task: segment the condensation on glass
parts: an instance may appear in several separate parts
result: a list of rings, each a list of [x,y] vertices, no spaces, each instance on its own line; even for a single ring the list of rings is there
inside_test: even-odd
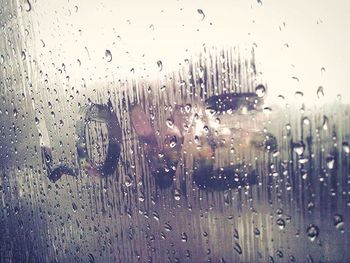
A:
[[[350,242],[348,227],[350,200],[349,191],[350,149],[349,105],[343,101],[346,93],[331,97],[332,87],[311,86],[313,97],[307,97],[302,88],[293,90],[291,98],[281,82],[281,91],[269,89],[269,80],[265,79],[256,60],[258,45],[200,45],[196,52],[186,51],[175,67],[169,67],[170,59],[151,56],[149,46],[143,55],[142,43],[127,46],[118,30],[119,24],[99,23],[108,21],[112,11],[117,13],[118,5],[108,7],[109,1],[85,3],[72,1],[45,7],[45,1],[1,1],[0,10],[0,201],[0,262],[346,262],[350,259],[346,252]],[[171,3],[169,9],[193,14],[194,35],[204,23],[215,30],[215,20],[210,9]],[[157,18],[148,25],[145,46],[157,36]],[[124,35],[142,25],[136,23],[133,28],[133,16],[124,21]],[[91,12],[90,20],[81,20],[80,12]],[[290,80],[301,88],[299,77],[292,75]],[[255,8],[263,8],[264,2],[250,2]],[[170,10],[159,8],[159,14],[166,16]],[[178,27],[187,30],[193,26],[180,23]],[[144,12],[135,11],[135,16],[148,16]],[[51,17],[50,23],[42,21],[44,17]],[[327,70],[320,66],[321,75]],[[85,36],[95,31],[96,36]]]

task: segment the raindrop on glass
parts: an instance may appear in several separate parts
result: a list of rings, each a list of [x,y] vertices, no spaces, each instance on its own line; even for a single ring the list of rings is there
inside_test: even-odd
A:
[[[312,242],[317,238],[319,234],[319,230],[317,226],[313,224],[310,224],[307,229],[306,232],[308,237]]]
[[[333,218],[333,223],[336,228],[339,229],[344,225],[343,218],[340,214],[335,214]]]
[[[334,156],[330,155],[326,158],[326,162],[328,169],[333,169],[334,167],[335,160]]]
[[[348,154],[350,153],[350,149],[349,144],[348,142],[343,142],[342,144],[342,148],[345,153]]]
[[[240,245],[236,242],[235,243],[234,249],[240,256],[242,253],[242,249]]]
[[[205,16],[205,15],[202,9],[197,9],[198,15],[199,13],[202,17],[201,20],[204,20]]]
[[[25,12],[26,10],[27,12],[31,11],[31,7],[32,9],[31,4],[29,1],[30,0],[25,0],[24,5]]]
[[[183,242],[187,242],[188,238],[186,233],[184,231],[181,236],[181,241]]]
[[[322,86],[319,86],[317,90],[317,97],[319,98],[324,97],[324,90]]]
[[[265,86],[260,84],[261,85],[258,85],[255,89],[256,95],[261,98],[265,96],[266,91]]]
[[[21,54],[21,59],[24,60],[26,59],[26,55],[25,51],[22,51]]]
[[[158,60],[157,63],[157,65],[159,69],[159,71],[162,71],[163,67],[162,61]]]
[[[111,51],[107,49],[106,51],[105,49],[105,57],[107,62],[111,62],[112,60],[112,55]]]
[[[166,123],[167,127],[172,129],[173,127],[174,129],[174,124],[173,120],[169,118],[169,119],[166,120]]]
[[[283,230],[284,229],[286,224],[284,220],[282,218],[278,218],[276,221],[276,223],[281,230]]]
[[[176,201],[179,201],[181,197],[181,193],[179,189],[175,189],[174,198]]]
[[[177,140],[176,136],[173,136],[170,140],[170,145],[169,143],[170,148],[174,148],[177,144]]]
[[[293,150],[296,154],[300,156],[301,155],[302,155],[305,149],[305,146],[303,142],[296,142],[298,143],[294,143],[293,148]]]
[[[322,126],[323,130],[327,130],[328,128],[328,117],[327,116],[323,116],[323,122]]]

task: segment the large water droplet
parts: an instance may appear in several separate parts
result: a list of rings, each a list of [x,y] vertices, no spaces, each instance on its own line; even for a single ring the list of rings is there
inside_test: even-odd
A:
[[[175,189],[174,198],[176,201],[179,201],[181,197],[181,193],[179,189]]]
[[[259,85],[255,88],[256,95],[261,98],[262,97],[264,97],[266,92],[265,86],[261,84]]]
[[[31,4],[29,1],[30,0],[26,0],[24,3],[24,7],[25,11],[29,12],[30,10],[31,12],[31,7],[32,9]]]
[[[162,71],[163,67],[162,61],[160,59],[158,62],[157,60],[157,65],[159,69],[159,71]]]
[[[293,151],[298,155],[300,155],[298,156],[302,155],[305,149],[305,146],[303,142],[297,142],[295,143],[294,143],[293,147]]]
[[[344,226],[343,217],[339,214],[335,214],[333,218],[333,222],[335,227],[338,229],[342,228],[343,224]]]
[[[342,148],[345,153],[348,154],[350,153],[350,149],[349,144],[348,142],[343,142],[342,144]]]
[[[186,104],[184,108],[185,108],[185,112],[188,113],[191,111],[192,107],[192,105],[190,104]]]
[[[322,126],[323,130],[328,130],[328,117],[327,116],[323,116],[323,122]]]
[[[21,59],[24,60],[26,59],[26,54],[24,50],[21,52]]]
[[[240,245],[236,242],[235,243],[234,249],[240,256],[242,253],[242,249]]]
[[[153,218],[157,221],[161,220],[160,219],[159,213],[155,211],[153,213]]]
[[[239,240],[239,234],[237,229],[234,229],[234,232],[233,236],[235,240]]]
[[[111,62],[112,60],[112,55],[111,51],[107,49],[106,51],[105,49],[105,57],[107,62]]]
[[[167,128],[168,127],[172,129],[174,127],[174,123],[172,119],[168,118],[166,121]]]
[[[260,236],[260,230],[257,228],[254,229],[254,234],[256,237]]]
[[[335,160],[334,156],[330,155],[326,158],[326,162],[328,169],[332,169],[334,168]]]
[[[177,140],[176,136],[172,136],[171,140],[170,138],[170,143],[169,144],[170,148],[174,148],[177,144]]]
[[[172,226],[168,223],[166,223],[165,222],[164,227],[167,232],[170,232],[172,230]]]
[[[183,232],[181,236],[181,241],[183,242],[187,242],[188,238],[187,234],[184,232]]]
[[[317,97],[319,98],[324,97],[324,90],[322,86],[319,86],[317,90]]]
[[[306,232],[308,237],[312,242],[317,238],[319,234],[319,230],[317,226],[313,224],[310,224],[307,229]]]
[[[276,223],[281,230],[283,230],[284,229],[286,225],[285,221],[281,218],[278,218],[276,221]]]
[[[198,15],[199,13],[202,17],[201,20],[204,20],[205,16],[205,15],[202,9],[197,9]]]

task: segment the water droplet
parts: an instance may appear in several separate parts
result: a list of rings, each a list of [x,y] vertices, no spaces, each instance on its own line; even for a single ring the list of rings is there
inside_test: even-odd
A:
[[[334,168],[335,160],[334,156],[330,155],[328,157],[327,155],[326,162],[328,169],[332,169],[331,170]]]
[[[308,237],[312,242],[318,237],[319,231],[318,227],[316,225],[312,224],[310,224],[307,229],[306,232]]]
[[[294,143],[293,148],[293,150],[296,154],[300,156],[301,155],[302,155],[305,149],[305,146],[303,142],[296,142],[298,143]]]
[[[186,104],[185,107],[185,112],[188,113],[191,111],[192,107],[192,105],[190,104]]]
[[[266,92],[265,86],[261,84],[259,85],[255,88],[256,95],[260,98],[264,97]]]
[[[279,98],[281,102],[285,100],[285,97],[282,95],[278,95],[277,97]]]
[[[174,198],[176,201],[179,201],[181,197],[181,193],[179,189],[175,189]]]
[[[89,263],[95,263],[95,258],[94,257],[90,252],[88,255],[88,259]]]
[[[235,243],[234,249],[240,256],[242,253],[242,249],[240,245],[236,242]]]
[[[111,62],[112,60],[112,55],[111,51],[107,49],[106,51],[105,49],[105,57],[107,62]]]
[[[167,127],[172,128],[170,129],[174,128],[174,123],[172,119],[168,118],[166,121],[166,123]]]
[[[170,138],[170,143],[169,144],[170,148],[174,148],[177,144],[177,140],[176,136],[172,136],[171,140]]]
[[[24,60],[26,59],[26,54],[24,50],[21,52],[21,59]]]
[[[158,60],[157,63],[157,65],[159,69],[159,71],[162,71],[163,67],[162,61],[160,60]]]
[[[199,13],[202,17],[201,20],[203,21],[205,17],[205,15],[202,9],[197,9],[198,15]]]
[[[350,153],[350,149],[349,144],[348,142],[343,142],[342,144],[342,148],[345,153],[348,154]]]
[[[308,117],[304,117],[303,120],[303,124],[306,125],[310,125],[310,119]]]
[[[165,222],[164,227],[167,232],[170,232],[172,230],[172,226],[168,223],[166,223]]]
[[[254,229],[254,234],[256,237],[260,236],[260,230],[257,228]]]
[[[308,176],[307,170],[303,169],[301,171],[301,175],[303,180],[306,180]]]
[[[302,158],[297,161],[301,164],[304,164],[308,162],[310,160],[307,158]]]
[[[32,9],[31,4],[29,1],[30,0],[26,0],[24,3],[24,7],[25,11],[29,12],[30,10],[31,12],[31,7]]]
[[[341,215],[339,214],[335,214],[333,218],[333,222],[334,226],[338,229],[341,229],[344,225],[343,219]]]
[[[281,230],[285,228],[286,224],[284,220],[282,218],[278,218],[276,221],[276,223]]]
[[[304,95],[304,93],[300,91],[296,91],[298,92],[295,92],[295,98],[297,99],[301,99]]]
[[[72,205],[73,211],[76,212],[78,208],[76,204],[76,203],[73,202]]]
[[[184,231],[181,236],[181,241],[183,242],[187,242],[188,238],[186,233]]]
[[[233,236],[235,240],[239,240],[239,234],[237,229],[234,229],[234,232]]]
[[[265,114],[269,114],[272,113],[272,108],[268,107],[264,107],[263,110],[263,111]]]
[[[327,116],[323,116],[323,122],[322,126],[323,130],[328,130],[328,117]]]
[[[278,157],[280,153],[278,152],[280,151],[276,150],[273,152],[273,157]]]
[[[322,86],[319,86],[317,90],[317,97],[319,98],[324,97],[324,90]]]
[[[298,82],[299,82],[299,78],[295,76],[293,76],[292,79],[293,79]]]
[[[284,255],[282,251],[281,250],[277,250],[276,253],[276,254],[279,258],[283,258]]]
[[[38,117],[35,117],[35,124],[38,125],[39,123],[40,122]]]
[[[0,55],[0,65],[2,65],[4,63],[5,59],[3,55]]]
[[[157,221],[161,220],[160,219],[159,213],[155,211],[153,213],[153,218]]]
[[[145,201],[145,197],[141,192],[139,195],[139,198],[138,198],[140,202],[144,202]]]

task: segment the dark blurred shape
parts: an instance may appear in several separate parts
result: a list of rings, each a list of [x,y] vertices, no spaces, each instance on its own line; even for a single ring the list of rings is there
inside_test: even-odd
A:
[[[212,96],[205,100],[205,105],[206,109],[213,112],[218,114],[230,111],[236,112],[244,109],[244,108],[248,111],[257,111],[262,109],[263,100],[254,93],[227,93],[219,95]]]
[[[81,109],[79,118],[76,125],[76,132],[78,136],[78,140],[76,144],[78,155],[78,161],[81,168],[86,170],[90,176],[91,175],[106,177],[112,175],[116,170],[120,154],[121,148],[120,146],[122,137],[122,132],[115,112],[110,101],[109,101],[107,105],[98,104],[94,104],[86,106]],[[108,144],[108,149],[106,158],[104,164],[100,166],[94,165],[88,154],[85,130],[86,130],[86,126],[90,121],[103,122],[107,124],[108,134],[109,139]]]

